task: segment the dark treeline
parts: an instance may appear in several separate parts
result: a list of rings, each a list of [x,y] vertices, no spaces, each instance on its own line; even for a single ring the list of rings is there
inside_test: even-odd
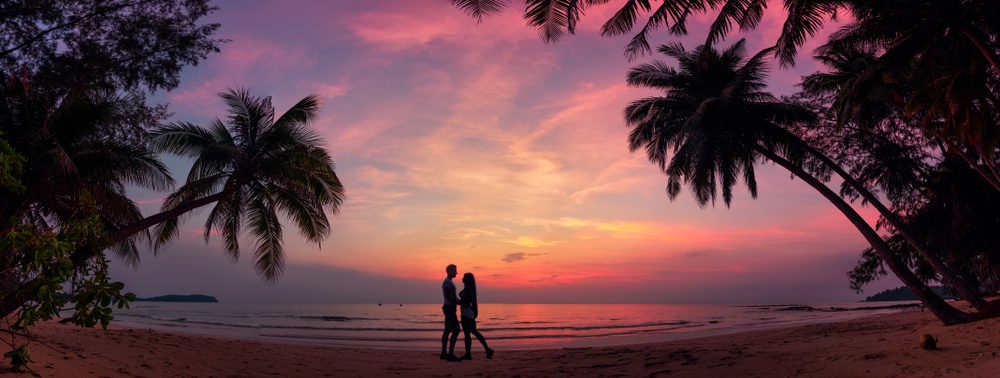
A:
[[[906,286],[892,289],[888,289],[867,297],[864,300],[864,302],[895,301],[911,301],[920,299]],[[931,289],[938,295],[944,298],[954,298],[954,295],[952,291],[942,286],[931,286]]]
[[[205,303],[212,303],[219,302],[218,299],[212,296],[200,294],[189,294],[185,295],[171,294],[151,297],[139,297],[135,298],[135,302],[182,302]]]

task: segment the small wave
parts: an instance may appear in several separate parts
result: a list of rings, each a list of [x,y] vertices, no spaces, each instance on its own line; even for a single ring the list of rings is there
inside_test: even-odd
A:
[[[186,322],[189,318],[181,317],[169,317],[157,316],[149,314],[122,313],[121,313],[115,313],[116,317],[126,318],[130,318],[147,319],[164,322]]]
[[[588,325],[584,326],[540,326],[518,327],[483,327],[484,329],[495,330],[515,330],[519,331],[536,330],[573,330],[582,331],[608,329],[641,328],[661,326],[672,325],[681,325],[690,324],[690,322],[682,320],[674,320],[672,321],[654,322],[627,324]]]
[[[184,317],[170,318],[164,317],[160,317],[152,316],[151,319],[162,321],[177,322],[186,322],[188,319]]]
[[[703,327],[703,324],[691,323],[670,327],[661,327],[649,329],[640,329],[592,334],[575,335],[571,334],[530,334],[508,335],[491,335],[489,340],[511,340],[534,339],[589,339],[616,336],[632,335],[667,332],[681,329]],[[364,342],[428,342],[428,337],[376,337],[333,335],[307,335],[272,333],[263,333],[262,331],[261,336],[268,337],[313,340],[345,341]]]
[[[260,314],[256,315],[231,315],[228,317],[253,318],[278,319],[302,319],[311,320],[334,321],[342,322],[342,321],[365,320],[396,320],[393,318],[374,318],[354,317],[334,315],[310,315],[288,314]]]
[[[675,326],[692,324],[690,321],[676,321],[660,322],[629,324],[613,324],[580,326],[564,325],[519,327],[480,325],[479,329],[486,331],[513,331],[517,332],[532,331],[596,331],[614,329],[627,329],[632,328],[637,329],[668,326]],[[294,325],[281,325],[261,324],[260,329],[287,329],[292,330],[296,329],[318,331],[376,332],[427,332],[440,331],[441,327],[422,327],[418,328],[406,327],[337,327]]]
[[[243,323],[225,322],[214,321],[204,320],[191,320],[183,318],[179,318],[184,320],[174,320],[174,322],[188,324],[207,325],[227,327],[242,328],[259,328],[262,327],[258,324]]]
[[[144,316],[155,321],[177,324],[178,323],[193,325],[206,325],[220,327],[297,330],[322,331],[371,332],[429,332],[440,331],[441,327],[361,327],[306,325],[293,325],[250,323],[204,320],[198,320],[187,318],[171,318]],[[484,331],[522,332],[535,331],[595,331],[621,329],[639,329],[669,326],[678,326],[691,324],[689,321],[669,321],[627,324],[581,325],[560,325],[554,322],[517,322],[500,325],[480,324],[479,328]],[[516,324],[528,324],[528,326],[516,326]],[[553,324],[534,326],[530,324]],[[432,322],[436,325],[441,322]]]
[[[630,324],[591,325],[585,326],[560,325],[550,326],[530,326],[522,327],[500,326],[480,325],[479,328],[484,331],[588,331],[612,329],[644,328],[668,326],[674,326],[692,324],[687,321],[666,321],[662,322],[657,322]],[[260,328],[283,329],[322,330],[323,331],[343,331],[366,332],[370,331],[393,332],[422,332],[441,331],[440,327],[429,328],[425,327],[418,328],[394,327],[328,327],[324,326],[282,325],[261,325]]]
[[[357,320],[377,320],[375,319],[357,317],[337,316],[330,315],[328,316],[322,315],[307,315],[305,316],[297,316],[297,318],[314,320],[333,321],[341,322]]]

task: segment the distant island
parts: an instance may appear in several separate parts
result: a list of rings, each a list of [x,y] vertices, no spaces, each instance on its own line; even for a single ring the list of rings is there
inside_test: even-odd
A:
[[[170,295],[164,295],[145,298],[136,298],[135,302],[214,302],[219,302],[216,298],[212,296],[198,294],[184,295],[168,294]]]
[[[868,297],[863,300],[863,302],[894,301],[898,301],[919,300],[913,292],[913,291],[906,287],[897,287],[899,288],[885,290],[874,295]],[[931,290],[936,294],[945,299],[950,299],[955,298],[950,289],[942,286],[930,286]]]

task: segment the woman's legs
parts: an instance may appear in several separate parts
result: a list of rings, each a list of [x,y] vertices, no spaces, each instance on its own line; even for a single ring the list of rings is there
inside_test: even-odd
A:
[[[479,331],[475,329],[471,331],[483,346],[484,350],[489,350],[488,344],[484,337]],[[471,342],[469,335],[470,331],[466,331],[466,345],[467,353],[470,348]]]
[[[475,320],[468,317],[463,316],[461,319],[462,327],[465,337],[465,356],[462,357],[471,357],[471,338],[470,333],[475,332],[479,333],[475,329]]]
[[[487,358],[492,358],[494,351],[489,348],[485,338],[476,328],[476,323],[475,319],[467,317],[462,317],[462,327],[465,334],[465,346],[466,350],[464,358],[471,359],[471,343],[472,345],[471,335],[475,335],[483,347],[486,352]]]
[[[471,341],[470,332],[469,330],[464,330],[465,338],[465,355],[471,355]],[[478,333],[477,331],[471,331],[471,332],[475,332]]]

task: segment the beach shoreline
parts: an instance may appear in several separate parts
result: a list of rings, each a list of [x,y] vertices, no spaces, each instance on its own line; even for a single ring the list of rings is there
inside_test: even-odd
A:
[[[887,315],[877,315],[839,322],[802,325],[672,341],[618,346],[512,350],[496,344],[497,358],[487,361],[478,345],[474,345],[472,362],[448,363],[438,359],[436,351],[354,347],[254,341],[111,326],[109,330],[87,329],[51,322],[40,324],[33,332],[38,341],[31,345],[32,369],[39,375],[49,377],[97,376],[122,377],[235,377],[414,376],[516,376],[810,376],[992,376],[1000,367],[1000,319],[948,327],[944,327],[928,312],[915,309]],[[918,341],[922,334],[933,334],[939,341],[940,350],[921,350]]]
[[[505,346],[503,350],[520,351],[539,351],[559,349],[594,348],[655,344],[713,337],[717,337],[750,332],[760,332],[808,325],[840,322],[884,315],[877,313],[863,313],[847,319],[811,319],[791,321],[786,323],[763,323],[742,328],[730,327],[680,332],[668,332],[649,334],[643,336],[607,337],[581,345],[557,346]],[[424,345],[406,346],[358,345],[349,342],[338,343],[329,341],[294,337],[268,336],[247,337],[237,335],[215,334],[201,332],[179,327],[171,330],[169,326],[147,327],[140,323],[114,322],[113,329],[121,330],[140,330],[199,337],[204,337],[234,341],[246,341],[304,346],[325,346],[362,349],[377,349],[411,351],[422,351],[437,350],[438,348]]]
[[[509,349],[536,349],[615,346],[687,339],[808,324],[838,321],[893,312],[919,305],[914,303],[899,303],[890,305],[864,306],[854,303],[804,305],[695,305],[673,304],[574,305],[568,304],[490,304],[487,315],[480,319],[479,328],[488,338]],[[134,328],[270,342],[285,342],[312,345],[335,345],[352,347],[427,350],[437,350],[441,329],[439,304],[410,304],[404,312],[398,308],[385,309],[364,304],[324,304],[272,306],[265,308],[252,304],[230,304],[200,305],[164,304],[157,306],[142,306],[117,312],[114,325]]]

